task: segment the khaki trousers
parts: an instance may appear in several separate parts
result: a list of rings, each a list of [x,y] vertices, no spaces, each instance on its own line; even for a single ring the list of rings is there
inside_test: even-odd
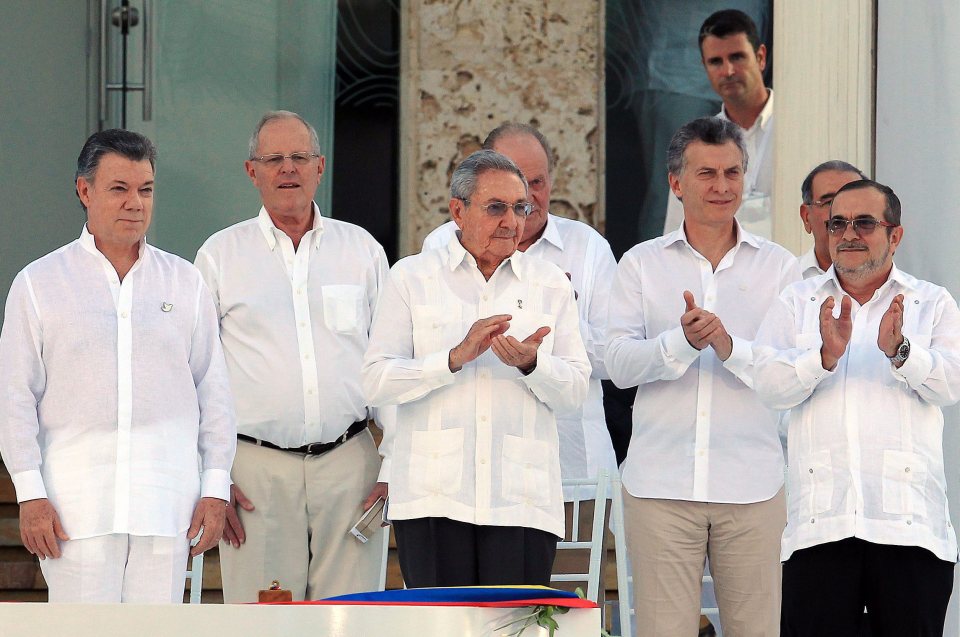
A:
[[[376,482],[381,461],[370,433],[366,430],[326,454],[313,456],[270,449],[239,440],[232,472],[232,479],[256,507],[252,512],[237,509],[246,534],[246,542],[237,549],[224,542],[219,544],[225,603],[257,602],[258,590],[269,588],[272,580],[278,580],[283,588],[292,591],[294,601],[318,599],[338,595],[377,589],[382,552],[382,538],[380,528],[366,544],[362,544],[348,532],[363,513],[361,506]]]
[[[624,512],[627,544],[633,571],[637,637],[675,637],[697,634],[699,626],[701,587],[705,558],[709,556],[724,637],[775,637],[779,636],[781,587],[780,540],[787,520],[783,489],[768,501],[748,504],[721,504],[633,497],[624,490]]]

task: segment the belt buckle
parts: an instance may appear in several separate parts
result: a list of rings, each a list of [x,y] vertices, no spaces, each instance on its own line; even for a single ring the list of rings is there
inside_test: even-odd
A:
[[[320,443],[314,442],[316,443],[311,443],[307,445],[307,449],[306,450],[307,454],[313,455],[317,455],[314,451],[315,446],[317,448],[321,447],[324,443]]]

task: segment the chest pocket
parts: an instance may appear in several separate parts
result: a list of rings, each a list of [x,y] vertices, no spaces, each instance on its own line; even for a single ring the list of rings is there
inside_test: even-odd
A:
[[[924,492],[927,475],[927,465],[919,454],[896,450],[885,450],[883,454],[882,483],[882,506],[885,513],[905,515],[917,515],[925,518],[926,512]]]
[[[556,320],[555,316],[532,310],[513,309],[509,313],[512,317],[507,335],[512,336],[519,341],[523,341],[543,326],[549,327],[551,331],[544,339],[538,350],[547,354],[552,354],[555,336]]]
[[[414,356],[418,358],[437,351],[454,347],[461,342],[467,331],[467,327],[462,325],[462,306],[454,305],[414,305],[411,309],[411,316],[413,324]]]
[[[337,333],[356,334],[365,331],[366,325],[364,318],[363,305],[365,298],[363,288],[356,285],[328,285],[321,287],[323,306],[324,324],[330,330]]]
[[[798,462],[799,470],[799,499],[801,506],[806,508],[803,515],[818,515],[831,509],[833,493],[833,472],[829,450],[824,450],[807,455]]]

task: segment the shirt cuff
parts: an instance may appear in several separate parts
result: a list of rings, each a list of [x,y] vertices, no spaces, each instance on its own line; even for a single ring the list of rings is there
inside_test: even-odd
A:
[[[731,335],[732,345],[732,350],[730,356],[723,362],[723,366],[735,375],[739,377],[752,365],[753,361],[752,345],[749,341]]]
[[[554,378],[552,361],[550,355],[545,354],[541,357],[541,353],[538,349],[536,356],[536,362],[535,367],[530,373],[525,375],[519,370],[517,370],[520,378],[531,390],[536,387]]]
[[[933,357],[928,349],[915,347],[911,341],[911,350],[907,359],[899,369],[891,363],[890,368],[894,378],[906,382],[909,387],[914,388],[921,386],[928,378],[933,369],[934,365]]]
[[[682,327],[678,326],[661,334],[658,340],[660,345],[661,352],[666,360],[675,360],[683,365],[688,366],[694,362],[699,356],[701,352],[691,345],[684,334]]]
[[[46,492],[41,473],[39,470],[28,470],[16,474],[10,475],[15,488],[18,504],[30,500],[45,499],[48,497]]]
[[[820,347],[815,347],[800,355],[797,360],[795,366],[796,372],[801,384],[805,388],[809,388],[813,387],[825,376],[834,372],[823,369],[822,359],[820,351]]]
[[[201,472],[201,497],[210,497],[220,499],[229,502],[230,498],[231,477],[229,472],[221,469],[208,469]]]
[[[437,388],[445,385],[452,384],[455,380],[455,376],[449,367],[449,350],[442,350],[427,355],[423,360],[422,378],[425,383],[432,388]]]

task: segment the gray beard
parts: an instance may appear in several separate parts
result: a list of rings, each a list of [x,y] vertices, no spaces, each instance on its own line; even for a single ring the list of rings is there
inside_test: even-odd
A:
[[[851,279],[861,279],[877,272],[883,267],[890,253],[890,245],[889,242],[885,251],[879,258],[868,260],[855,267],[849,268],[842,266],[838,263],[833,264],[837,273]]]

